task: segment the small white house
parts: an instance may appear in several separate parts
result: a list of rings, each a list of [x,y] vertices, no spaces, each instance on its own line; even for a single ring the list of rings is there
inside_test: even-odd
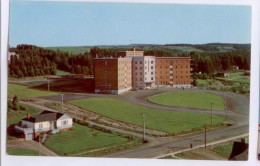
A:
[[[73,119],[70,117],[64,114],[57,112],[53,112],[45,110],[39,114],[31,116],[28,114],[26,118],[22,119],[19,125],[15,126],[15,129],[18,131],[23,132],[24,136],[26,140],[30,140],[32,136],[34,138],[38,137],[39,133],[42,132],[46,133],[50,131],[65,130],[71,129],[73,126]]]

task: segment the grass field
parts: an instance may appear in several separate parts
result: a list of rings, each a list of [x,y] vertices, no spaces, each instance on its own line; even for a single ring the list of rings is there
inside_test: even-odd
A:
[[[32,115],[35,114],[36,114],[42,111],[43,110],[41,110],[37,108],[21,104],[18,105],[22,105],[25,109],[26,110],[19,110],[19,109],[16,111],[12,110],[8,111],[7,116],[7,124],[9,125],[13,124],[17,124],[22,119],[26,117],[28,113]]]
[[[10,155],[25,156],[36,156],[40,155],[37,153],[39,152],[31,149],[19,148],[14,148],[10,149],[12,148],[7,148],[7,153]]]
[[[89,79],[73,80],[68,80],[53,82],[50,83],[50,89],[51,91],[62,92],[71,92],[88,93],[93,93],[94,91],[94,79],[91,79],[87,78]],[[41,84],[43,85],[35,86],[36,89],[46,89],[47,85],[45,84]]]
[[[220,145],[213,148],[212,150],[217,153],[227,158],[229,158],[230,155],[232,151],[233,145],[233,143],[231,143],[224,145]]]
[[[159,104],[172,106],[187,107],[192,108],[207,109],[211,109],[211,104],[209,103],[214,103],[212,107],[213,110],[224,110],[224,99],[219,96],[212,94],[204,92],[197,92],[193,91],[195,92],[178,92],[166,93],[149,97],[149,101]]]
[[[73,130],[61,132],[57,134],[51,135],[45,143],[46,146],[57,153],[61,155],[70,155],[84,151],[96,148],[102,148],[108,146],[120,144],[124,143],[128,141],[128,139],[111,133],[107,133],[92,129],[88,127],[84,126],[74,123],[73,126]]]
[[[44,96],[53,95],[57,94],[57,93],[49,91],[50,92],[41,90],[33,89],[31,87],[19,85],[9,83],[8,86],[8,98],[13,98],[15,94],[18,98],[19,99],[25,99],[35,97]]]
[[[244,71],[238,71],[236,72],[230,72],[228,77],[216,77],[216,79],[224,81],[233,82],[244,83],[248,83],[249,85],[250,81],[250,76],[246,76],[244,75]]]
[[[200,87],[206,87],[212,82],[214,82],[214,79],[196,79],[197,83],[197,86]]]
[[[65,71],[59,70],[57,70],[56,75],[60,76],[63,75],[69,75],[70,73]]]
[[[46,49],[57,51],[57,49],[58,49],[63,52],[68,52],[72,54],[78,54],[88,52],[90,51],[91,47],[87,46],[70,46],[66,47],[46,47]]]
[[[203,128],[205,124],[210,124],[210,115],[175,111],[167,111],[152,109],[136,105],[131,104],[126,102],[114,99],[108,98],[89,98],[91,99],[86,99],[70,101],[73,104],[84,109],[86,109],[111,118],[131,123],[136,124],[142,126],[142,118],[141,116],[144,112],[146,119],[146,127],[149,128],[167,132],[168,133],[177,133],[186,131],[197,130]],[[225,119],[217,116],[213,116],[213,124],[216,125],[222,123]]]

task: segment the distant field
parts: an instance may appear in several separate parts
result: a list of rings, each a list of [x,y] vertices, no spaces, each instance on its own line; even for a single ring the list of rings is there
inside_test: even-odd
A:
[[[163,131],[170,133],[177,133],[186,131],[197,130],[203,128],[205,124],[210,124],[210,115],[176,111],[166,111],[148,108],[136,105],[131,104],[126,102],[114,99],[108,98],[89,98],[91,99],[86,99],[70,101],[70,103],[82,108],[95,112],[104,116],[123,121],[135,124],[142,126],[142,118],[141,116],[143,112],[146,117],[146,127],[152,129]],[[225,119],[221,117],[217,116],[213,116],[213,125],[221,124]]]
[[[233,72],[229,73],[229,76],[227,77],[216,77],[217,79],[225,81],[233,82],[244,83],[248,83],[249,85],[250,81],[250,76],[246,76],[244,75],[244,71],[239,71],[237,72]]]
[[[80,53],[82,54],[86,52],[89,52],[91,48],[92,47],[86,46],[69,46],[67,47],[46,47],[46,49],[48,49],[52,50],[57,51],[57,49],[58,49],[63,52],[68,52],[72,54],[80,54]]]
[[[162,45],[144,44],[138,44],[134,45],[110,45],[112,46],[107,45],[101,46],[97,46],[96,47],[101,48],[105,48],[109,49],[112,48],[116,48],[132,50],[134,46],[137,49],[146,51],[147,50],[161,49],[162,50],[175,50],[178,52],[186,52],[188,53],[193,51],[196,52],[205,52],[204,50],[196,48],[196,45]],[[56,51],[57,51],[57,49],[64,52],[68,52],[72,54],[77,54],[82,53],[89,52],[91,48],[95,47],[95,46],[65,46],[63,47],[46,47],[44,48]],[[208,45],[208,47],[213,47],[218,49],[220,53],[221,52],[225,52],[229,51],[236,50],[233,46],[234,45],[228,45],[224,46],[222,45],[214,44],[212,45]],[[206,47],[205,44],[204,47]]]
[[[25,156],[37,156],[39,155],[38,151],[32,150],[33,149],[18,148],[7,148],[7,153],[10,155]]]
[[[51,135],[45,143],[46,146],[60,155],[70,155],[78,153],[97,148],[103,148],[109,146],[125,143],[129,140],[128,139],[114,134],[102,132],[97,130],[92,129],[88,127],[84,126],[74,123],[73,126],[73,130],[61,132],[57,134]]]
[[[211,107],[210,103],[214,103],[213,108],[215,110],[224,110],[224,99],[219,96],[212,94],[204,92],[197,92],[193,91],[195,92],[178,92],[166,93],[153,96],[149,97],[149,101],[159,104],[172,106],[185,107],[193,108],[206,109],[211,109]]]
[[[18,98],[19,99],[23,99],[35,97],[44,96],[53,95],[57,94],[57,93],[49,91],[48,93],[48,91],[33,89],[31,87],[19,85],[9,83],[8,86],[8,98],[13,98],[15,94]]]

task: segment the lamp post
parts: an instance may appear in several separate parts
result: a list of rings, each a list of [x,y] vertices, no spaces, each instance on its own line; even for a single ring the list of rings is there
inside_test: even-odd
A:
[[[212,125],[212,107],[214,103],[210,103],[211,105],[211,127]]]

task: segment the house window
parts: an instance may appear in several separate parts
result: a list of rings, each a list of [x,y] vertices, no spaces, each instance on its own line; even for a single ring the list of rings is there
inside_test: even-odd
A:
[[[63,120],[65,121],[61,121],[61,125],[67,125],[68,124],[68,120]]]
[[[151,77],[151,80],[153,80],[153,77]]]
[[[153,61],[151,61],[151,64],[153,64]]]
[[[43,128],[43,124],[39,124],[39,128]]]
[[[151,66],[151,69],[153,69],[153,66]]]

